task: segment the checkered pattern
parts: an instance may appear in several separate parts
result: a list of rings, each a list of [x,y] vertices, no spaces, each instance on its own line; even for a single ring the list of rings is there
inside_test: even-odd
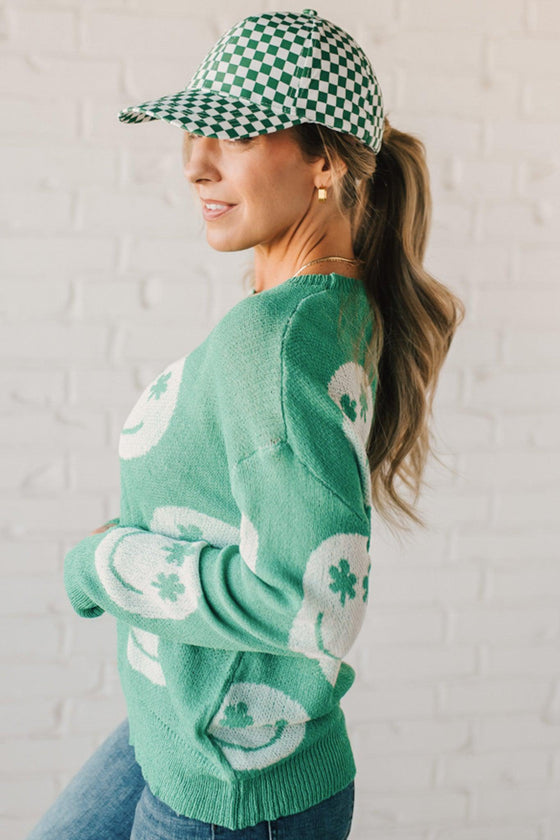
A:
[[[292,12],[272,12],[246,18],[229,29],[218,41],[201,63],[186,88],[176,93],[121,110],[117,116],[121,122],[140,122],[163,119],[189,132],[223,139],[255,136],[306,122],[318,123],[338,131],[352,134],[378,153],[382,141],[384,114],[382,93],[370,61],[361,48],[344,30],[317,15],[314,9],[306,9],[300,14]]]

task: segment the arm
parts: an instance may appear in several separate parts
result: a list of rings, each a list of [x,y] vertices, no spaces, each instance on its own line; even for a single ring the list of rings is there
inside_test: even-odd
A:
[[[119,524],[120,518],[118,517],[108,521],[103,525],[96,529],[91,533],[95,534],[98,533],[103,532],[114,526]]]
[[[367,601],[369,565],[369,522],[365,513],[356,513],[308,470],[285,441],[256,451],[237,463],[232,472],[232,489],[242,515],[238,543],[217,547],[203,539],[174,538],[142,529],[117,525],[104,533],[89,535],[65,555],[65,585],[73,608],[80,616],[95,617],[106,611],[136,627],[177,642],[231,650],[250,650],[277,654],[343,657],[352,645],[362,623]]]

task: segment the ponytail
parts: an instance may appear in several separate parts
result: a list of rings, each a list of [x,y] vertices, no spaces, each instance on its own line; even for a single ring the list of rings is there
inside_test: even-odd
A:
[[[405,517],[425,528],[425,523],[415,509],[428,456],[432,452],[429,425],[438,378],[456,329],[464,318],[465,308],[461,300],[424,269],[423,262],[431,220],[431,196],[424,144],[413,135],[393,128],[385,117],[382,147],[377,154],[353,136],[308,123],[292,127],[305,156],[325,155],[332,165],[337,157],[346,163],[347,171],[333,186],[335,198],[341,211],[348,213],[351,220],[354,253],[363,263],[363,280],[375,326],[367,351],[367,365],[370,382],[377,378],[374,418],[366,449],[372,481],[372,503],[390,526],[405,527]],[[395,488],[398,480],[412,493],[412,501],[407,501]]]

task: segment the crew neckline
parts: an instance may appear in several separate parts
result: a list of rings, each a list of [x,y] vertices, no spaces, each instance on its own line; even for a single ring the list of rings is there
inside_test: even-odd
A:
[[[321,273],[317,273],[298,275],[294,275],[282,282],[270,288],[261,290],[259,293],[253,289],[249,296],[254,296],[272,292],[285,287],[295,285],[309,286],[316,285],[321,285],[325,288],[338,287],[346,291],[350,291],[358,286],[363,287],[363,282],[360,278],[356,278],[340,274],[336,272],[332,272],[327,274]]]

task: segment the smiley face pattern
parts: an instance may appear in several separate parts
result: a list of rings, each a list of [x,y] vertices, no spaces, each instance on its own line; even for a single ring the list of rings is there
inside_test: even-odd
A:
[[[295,751],[305,736],[306,723],[310,718],[303,706],[282,691],[269,685],[246,682],[238,682],[232,684],[226,693],[219,709],[208,727],[208,734],[220,749],[231,766],[236,770],[247,770],[262,769],[283,759]]]
[[[119,660],[137,751],[162,800],[178,812],[236,829],[309,806],[335,793],[333,777],[351,779],[354,761],[336,700],[352,682],[342,660],[358,635],[365,613],[371,564],[368,549],[368,510],[371,493],[366,447],[373,418],[373,389],[362,366],[349,359],[349,341],[338,341],[336,314],[345,303],[352,279],[334,275],[310,275],[235,306],[188,363],[185,356],[168,365],[144,390],[124,422],[119,439],[122,497],[120,522],[106,532],[85,537],[65,559],[65,584],[76,613],[90,617],[95,606],[121,620]],[[287,759],[298,781],[297,797],[280,773],[272,790],[269,771]],[[325,740],[336,745],[336,772],[316,773],[325,760]],[[316,290],[339,288],[342,294],[315,294]],[[195,453],[198,463],[189,469],[189,453]],[[223,785],[224,770],[232,785]]]
[[[167,428],[174,412],[182,377],[186,355],[171,364],[148,385],[140,396],[126,420],[120,434],[118,451],[121,459],[126,460],[137,458],[144,455],[159,442]]]
[[[100,581],[110,598],[119,606],[133,613],[139,613],[148,618],[172,619],[179,620],[185,618],[196,609],[200,591],[196,567],[197,558],[196,543],[181,544],[164,536],[143,531],[135,528],[120,527],[111,530],[98,546],[95,553],[95,567]]]
[[[186,507],[168,506],[155,509],[150,530],[146,531],[132,527],[120,527],[109,530],[97,547],[95,554],[95,568],[101,584],[114,603],[126,610],[150,618],[182,620],[195,611],[201,591],[197,565],[200,543],[223,546],[236,541],[239,531],[227,523]]]
[[[140,556],[135,549],[134,554],[138,567],[129,571],[126,581],[130,594],[136,589],[134,602],[121,587],[125,579],[119,570],[125,563],[118,559],[115,568],[111,565],[113,558],[108,550],[98,557],[99,566],[104,568],[104,580],[112,580],[116,572],[120,579],[112,584],[111,590],[119,595],[119,605],[129,610],[131,603],[145,610],[152,599],[178,598],[182,586],[191,586],[193,591],[198,591],[186,574],[183,580],[173,569],[182,567],[183,550],[178,543],[169,543],[163,548],[167,560],[159,572],[154,566],[151,583],[155,590],[144,589],[144,599],[140,594],[140,587],[147,582],[141,570]],[[149,530],[160,535],[190,541],[204,540],[216,546],[223,546],[238,542],[240,531],[227,523],[186,507],[168,505],[154,508]],[[158,658],[159,636],[140,628],[129,628],[127,648],[127,658],[130,666],[156,685],[165,686],[166,680]],[[150,614],[154,618],[154,607],[148,607]],[[181,617],[181,613],[175,613],[175,617]],[[139,543],[131,543],[137,548]]]
[[[289,640],[290,649],[301,652],[312,658],[317,658],[326,678],[334,684],[338,671],[339,661],[334,665],[329,665],[327,660],[340,660],[345,653],[349,637],[353,638],[357,636],[363,622],[367,600],[370,559],[367,548],[367,537],[360,534],[335,534],[322,542],[312,553],[306,566],[303,582],[303,600],[291,628]]]
[[[150,554],[149,570],[139,560],[143,550],[136,531],[130,535],[128,544],[122,541],[110,552],[108,543],[102,560],[100,551],[98,571],[104,570],[104,581],[112,580],[110,591],[121,606],[161,618],[183,618],[195,611],[200,591],[196,565],[196,553],[192,554],[189,543],[204,540],[216,546],[238,543],[242,560],[255,572],[257,563],[259,539],[257,529],[242,511],[240,529],[187,508],[164,506],[155,509],[150,526],[151,531],[161,535],[158,551]],[[308,560],[303,581],[303,601],[290,630],[289,648],[316,658],[326,679],[334,686],[343,652],[338,627],[351,627],[351,636],[357,636],[365,614],[359,600],[367,602],[369,573],[371,565],[366,538],[359,534],[335,534],[320,544]],[[329,382],[327,393],[340,409],[343,429],[358,456],[366,502],[371,502],[371,484],[365,445],[373,417],[373,402],[363,366],[349,361],[338,368]],[[141,658],[138,640],[134,637],[129,644],[129,662],[151,679],[155,672],[156,682],[160,677],[150,660],[143,670],[137,666]],[[186,539],[188,543],[165,543],[165,535]]]
[[[107,591],[119,606],[147,617],[181,620],[196,610],[201,591],[198,575],[196,544],[201,541],[220,547],[233,543],[238,544],[241,558],[252,571],[256,571],[259,541],[257,529],[242,510],[240,529],[186,507],[165,506],[154,509],[149,534],[135,529],[123,529],[108,535],[96,552],[96,566],[98,574]],[[309,557],[303,580],[303,601],[291,627],[289,638],[289,648],[316,658],[326,679],[334,686],[343,654],[340,639],[347,641],[348,627],[352,636],[357,636],[363,620],[364,611],[357,598],[366,601],[370,564],[366,538],[359,534],[335,534],[322,542]],[[342,426],[358,457],[366,501],[371,501],[371,487],[365,445],[373,417],[373,402],[363,366],[348,361],[337,369],[328,384],[328,394],[340,409]],[[166,683],[157,659],[157,637],[144,630],[135,635],[131,633],[127,650],[129,664],[157,685]],[[141,405],[144,418],[149,418],[149,401],[155,395],[163,396],[172,392],[171,384],[180,382],[183,359],[174,363],[147,388],[130,417],[138,419]],[[137,433],[130,438],[145,447],[149,438],[143,429],[152,428],[151,440],[156,441],[155,427],[162,433],[163,425],[140,422]],[[176,401],[176,394],[165,403],[169,416]],[[344,626],[346,636],[337,631]]]
[[[373,396],[371,387],[368,383],[364,366],[352,361],[340,366],[333,375],[328,385],[328,394],[341,410],[343,431],[355,450],[359,463],[362,486],[365,500],[367,505],[371,506],[372,501],[371,475],[367,457],[366,446],[373,419]]]
[[[320,544],[309,558],[303,580],[303,601],[291,628],[289,643],[291,649],[296,650],[316,659],[325,677],[333,686],[336,682],[341,662],[348,636],[356,638],[363,623],[368,594],[369,573],[371,568],[368,538],[360,534],[339,533],[330,537]],[[351,360],[338,367],[328,383],[328,394],[340,409],[342,427],[357,456],[365,504],[372,506],[371,478],[367,456],[366,445],[373,418],[373,395],[364,367]],[[314,648],[316,656],[311,653]]]
[[[127,660],[132,668],[142,674],[154,685],[166,686],[166,680],[158,656],[159,636],[142,629],[130,627],[128,632],[127,649]]]

